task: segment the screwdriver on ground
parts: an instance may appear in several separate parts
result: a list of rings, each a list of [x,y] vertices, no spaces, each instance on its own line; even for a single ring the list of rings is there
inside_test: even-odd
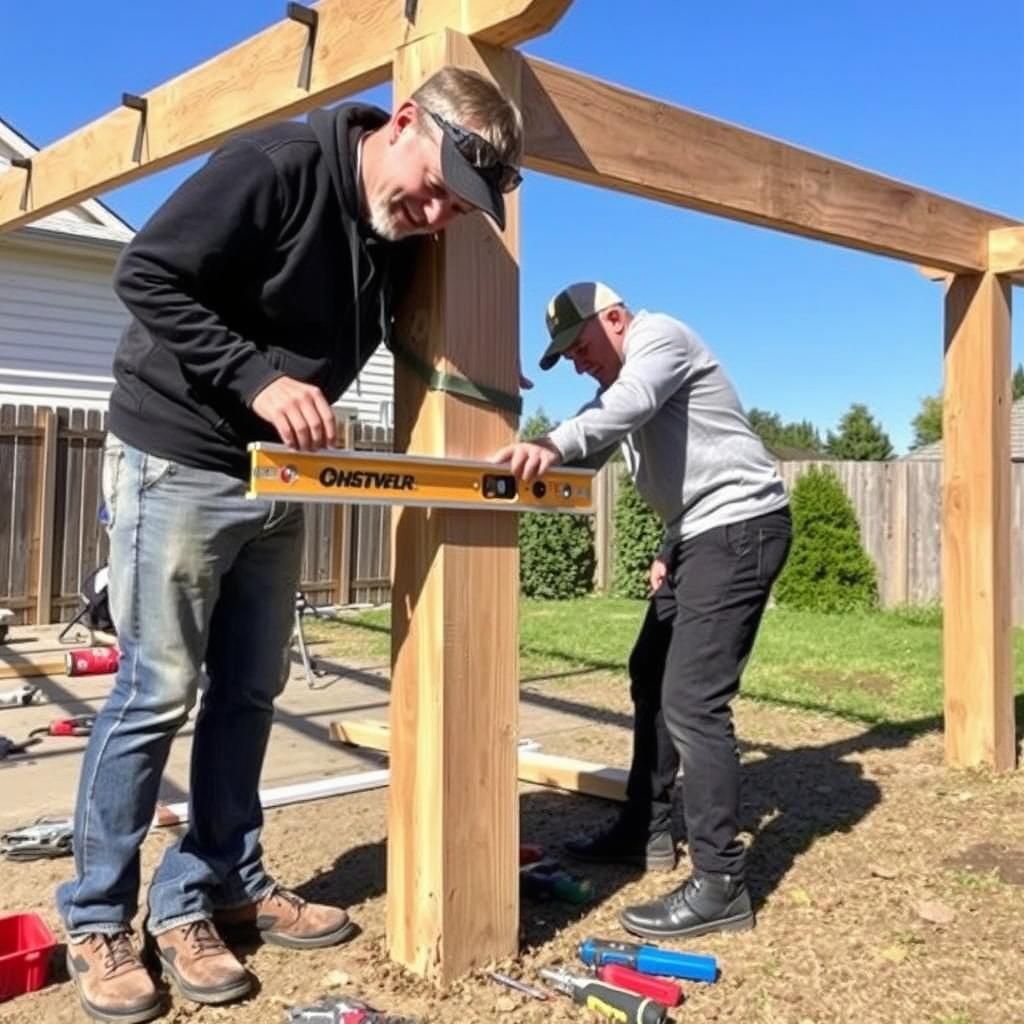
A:
[[[561,991],[571,996],[575,1002],[614,1020],[620,1024],[664,1024],[667,1018],[667,1007],[648,997],[642,996],[590,978],[571,975],[568,971],[560,970],[541,969],[540,974],[550,981]]]
[[[674,982],[639,972],[629,967],[613,963],[592,966],[587,970],[600,980],[617,987],[643,995],[648,996],[670,1008],[679,1005],[683,999],[682,987]]]
[[[581,943],[578,950],[580,958],[587,965],[598,966],[615,963],[628,966],[643,973],[654,974],[702,982],[715,982],[718,975],[717,960],[712,956],[679,952],[661,949],[655,946],[601,939],[588,939]]]

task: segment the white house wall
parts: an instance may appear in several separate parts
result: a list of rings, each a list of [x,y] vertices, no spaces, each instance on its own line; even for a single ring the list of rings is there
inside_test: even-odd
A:
[[[128,315],[112,291],[110,280],[116,254],[73,255],[0,241],[0,401],[40,405],[72,405],[89,408],[105,407],[112,383],[111,366],[114,348]]]
[[[113,355],[128,314],[112,290],[110,281],[116,254],[74,255],[0,240],[0,403],[105,408],[113,382],[111,371]],[[390,425],[390,405],[393,395],[393,364],[391,354],[383,349],[374,354],[360,376],[359,386],[350,388],[337,404],[353,409],[361,421],[379,425]]]

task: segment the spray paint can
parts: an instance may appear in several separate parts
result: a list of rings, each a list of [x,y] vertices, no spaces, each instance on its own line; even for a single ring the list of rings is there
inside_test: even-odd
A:
[[[66,674],[71,677],[106,674],[110,674],[117,671],[119,660],[119,651],[117,647],[105,647],[97,647],[76,649],[67,653],[65,658],[66,668]]]

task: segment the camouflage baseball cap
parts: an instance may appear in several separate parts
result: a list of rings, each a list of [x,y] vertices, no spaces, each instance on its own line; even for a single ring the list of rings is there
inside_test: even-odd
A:
[[[547,370],[554,366],[560,356],[572,346],[585,326],[587,320],[611,306],[622,304],[623,300],[612,289],[600,282],[578,282],[568,286],[557,294],[549,303],[546,313],[546,324],[551,340],[540,361],[541,370]]]

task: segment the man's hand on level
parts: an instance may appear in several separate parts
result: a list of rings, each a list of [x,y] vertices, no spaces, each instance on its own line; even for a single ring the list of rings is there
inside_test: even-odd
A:
[[[527,483],[543,475],[551,468],[560,464],[562,460],[558,449],[546,438],[540,438],[535,440],[519,442],[502,448],[488,460],[494,463],[507,463],[511,473],[518,478]]]
[[[283,443],[299,450],[308,451],[333,446],[336,439],[336,422],[333,411],[322,392],[316,387],[283,375],[274,380],[257,394],[251,405],[253,411],[276,429]]]

